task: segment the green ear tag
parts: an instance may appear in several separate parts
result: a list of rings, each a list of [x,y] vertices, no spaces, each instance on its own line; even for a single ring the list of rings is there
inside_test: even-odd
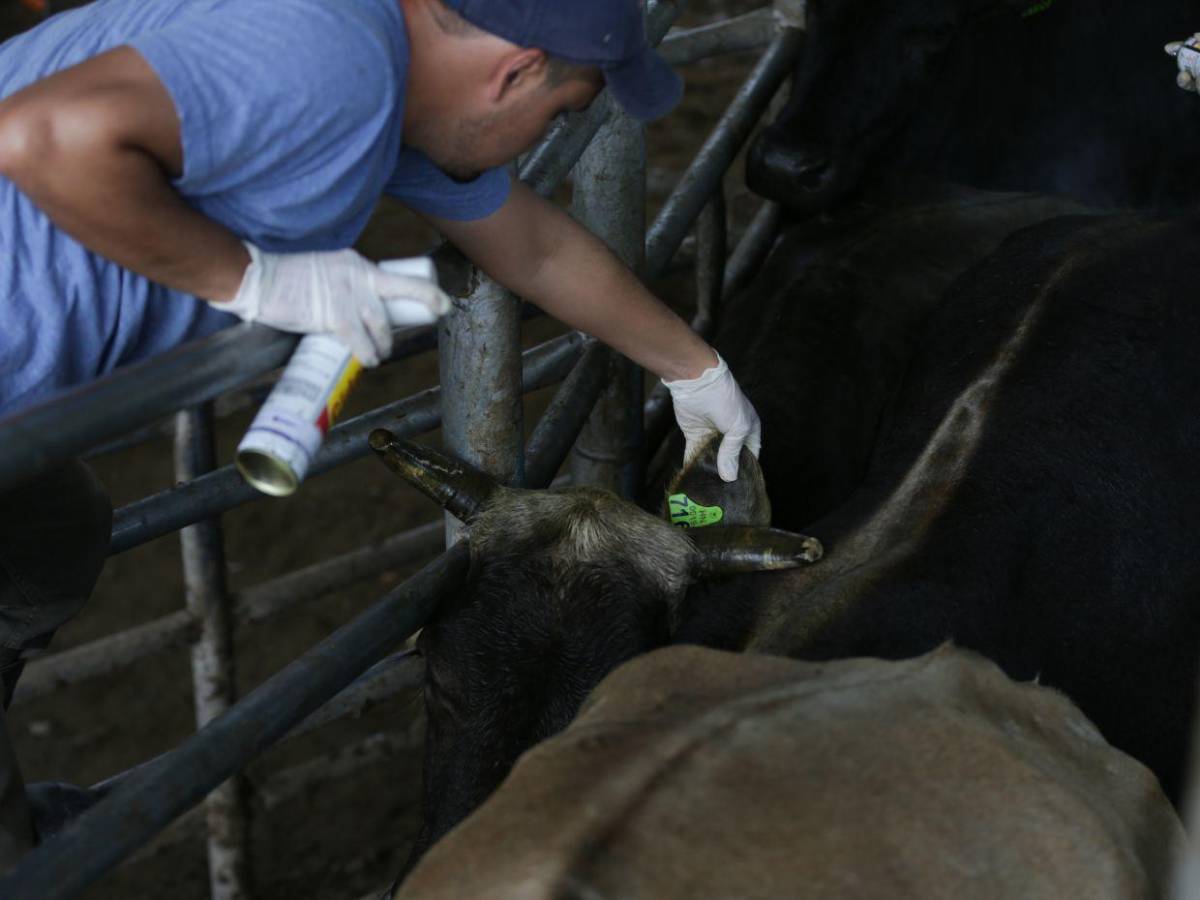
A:
[[[691,500],[686,494],[675,494],[668,497],[668,505],[671,523],[679,528],[697,528],[715,525],[723,520],[723,509],[718,506],[709,507],[700,505]]]

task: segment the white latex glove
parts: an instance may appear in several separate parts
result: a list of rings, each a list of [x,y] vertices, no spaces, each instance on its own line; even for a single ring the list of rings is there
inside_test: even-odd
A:
[[[691,460],[715,430],[724,436],[718,452],[718,473],[725,482],[733,482],[737,477],[739,456],[743,444],[757,457],[761,447],[761,427],[759,417],[733,377],[725,361],[718,354],[718,365],[706,370],[696,379],[663,382],[671,394],[676,418],[685,438],[685,464]]]
[[[450,300],[438,286],[425,279],[387,272],[352,250],[279,254],[266,252],[245,242],[252,259],[235,298],[227,303],[211,303],[215,308],[235,314],[247,322],[257,321],[281,330],[303,333],[328,333],[337,336],[366,367],[374,366],[391,354],[393,343],[392,324],[413,324],[416,318],[410,312],[404,323],[391,320],[387,301],[405,301],[401,305],[411,310],[414,302],[428,311],[426,321],[432,322],[450,310]]]
[[[1185,41],[1177,41],[1169,43],[1163,48],[1170,55],[1178,59],[1179,71],[1177,75],[1177,85],[1181,88],[1190,92],[1200,92],[1197,82],[1197,67],[1200,63],[1200,56],[1195,49],[1200,46],[1200,31]],[[1190,49],[1184,51],[1185,46]]]

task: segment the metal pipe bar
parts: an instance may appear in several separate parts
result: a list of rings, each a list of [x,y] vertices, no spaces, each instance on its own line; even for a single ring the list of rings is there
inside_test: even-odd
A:
[[[316,729],[348,716],[360,716],[376,703],[389,699],[403,691],[422,686],[425,668],[423,658],[410,649],[381,660],[334,697],[302,721],[280,739],[278,746],[300,737]],[[91,786],[91,792],[105,795],[168,756],[173,751],[168,751],[103,780]]]
[[[376,664],[342,691],[333,699],[304,719],[281,740],[281,744],[300,737],[328,724],[347,717],[360,717],[372,707],[405,691],[418,689],[424,684],[425,660],[413,650],[407,650],[389,657]]]
[[[573,216],[600,239],[636,274],[643,268],[645,245],[645,184],[646,154],[644,125],[620,111],[614,114],[607,127],[589,146],[576,167],[573,207]],[[594,406],[591,417],[579,435],[569,464],[575,482],[594,485],[630,498],[640,490],[643,468],[641,464],[643,387],[642,370],[627,358],[609,353],[610,383]]]
[[[89,447],[124,434],[185,407],[200,404],[286,363],[299,337],[261,326],[242,324],[178,348],[152,360],[134,364],[52,400],[0,420],[0,491],[9,488],[85,451]]]
[[[233,466],[226,466],[200,478],[148,497],[118,509],[115,513],[110,554],[120,553],[204,518],[229,510],[262,496],[245,482]],[[376,427],[386,427],[405,438],[435,429],[440,423],[440,389],[436,387],[348,420],[334,428],[314,460],[309,478],[364,456],[369,452],[365,437]],[[528,392],[547,386],[564,378],[581,351],[584,338],[577,333],[570,333],[527,351],[524,356],[524,389]]]
[[[239,704],[158,761],[152,762],[74,822],[72,826],[34,849],[0,881],[0,895],[9,900],[64,900],[74,896],[159,832],[168,823],[276,741],[404,639],[421,627],[435,608],[440,597],[460,584],[469,567],[469,549],[464,543],[455,546],[359,616],[249,694]]]
[[[716,327],[723,296],[727,248],[727,215],[723,189],[719,185],[710,201],[702,210],[696,224],[697,250],[695,270],[696,298],[696,310],[691,327],[707,340],[711,339]]]
[[[523,475],[523,413],[520,358],[519,300],[501,285],[480,273],[475,288],[466,299],[455,298],[452,312],[442,320],[439,332],[439,356],[443,444],[449,452],[505,484],[521,482]],[[453,544],[461,535],[462,523],[447,511],[445,515],[447,545]]]
[[[159,426],[144,430],[147,423],[156,423],[178,410],[211,400],[285,364],[300,337],[259,325],[241,324],[179,347],[153,359],[134,364],[0,421],[0,491],[96,447],[104,453],[139,436],[152,437]],[[436,347],[436,330],[428,326],[398,331],[391,361],[396,361]]]
[[[392,536],[307,567],[291,572],[249,589],[237,596],[236,619],[240,625],[256,624],[351,584],[401,566],[433,558],[442,548],[442,530],[439,522],[432,522]]]
[[[782,82],[791,71],[803,43],[804,32],[793,28],[783,28],[756,65],[683,176],[652,226],[647,242],[646,267],[649,278],[658,277],[665,268],[702,208],[709,200]]]
[[[780,27],[780,22],[773,8],[766,7],[752,12],[716,23],[689,29],[671,30],[660,47],[660,53],[672,66],[684,66],[712,56],[763,49],[775,37]]]
[[[445,447],[453,454],[504,483],[523,483],[523,407],[516,373],[519,338],[518,302],[500,284],[480,275],[467,299],[455,301],[453,313],[444,319],[439,333],[443,439]],[[566,122],[535,150],[522,168],[520,177],[547,195],[567,173],[577,157],[597,159],[612,151],[613,133],[625,136],[631,128],[607,99]],[[666,0],[655,4],[648,14],[648,29],[652,41],[659,42],[676,15],[675,4]],[[461,536],[463,523],[446,513],[446,538],[448,546]],[[640,416],[627,416],[640,433]],[[596,137],[605,120],[610,120],[610,128]],[[636,212],[640,215],[645,201],[638,203]],[[642,242],[639,237],[636,250],[640,254]]]
[[[422,736],[411,732],[400,734],[378,732],[347,746],[342,746],[278,772],[265,781],[259,788],[258,793],[263,809],[270,811],[319,785],[354,776],[363,770],[403,755],[418,754],[423,746]]]
[[[348,585],[398,567],[424,561],[436,555],[444,547],[441,522],[433,522],[256,585],[235,596],[234,619],[240,625],[255,624]],[[15,701],[23,703],[48,694],[57,689],[121,670],[144,658],[165,650],[192,645],[199,639],[201,624],[189,611],[183,609],[148,623],[30,662],[16,692]]]
[[[358,760],[358,765],[347,762],[333,771],[321,767],[328,764],[328,756],[298,764],[269,779],[256,793],[266,809],[320,783],[355,775],[360,769],[400,754],[418,752],[422,744],[420,735],[410,732],[394,733],[377,733],[364,740],[338,751],[339,756]],[[133,865],[173,847],[201,838],[202,808],[194,807],[182,815],[125,861],[125,865]],[[370,900],[378,900],[378,893]],[[386,889],[379,887],[380,894]]]
[[[423,658],[410,649],[381,660],[282,737],[277,745],[281,745],[330,723],[349,716],[359,717],[372,706],[404,691],[420,687],[423,683],[425,668]],[[94,784],[89,790],[96,794],[106,795],[170,755],[172,751],[168,751]]]
[[[159,619],[77,647],[33,660],[27,667],[15,695],[14,702],[24,703],[49,694],[57,689],[117,671],[142,658],[167,649],[188,647],[198,639],[201,625],[187,610],[180,610]]]
[[[200,625],[200,638],[190,651],[195,715],[198,730],[226,712],[236,701],[236,676],[233,643],[232,602],[227,588],[223,540],[219,517],[209,518],[181,530],[180,538],[187,611]],[[252,889],[248,812],[244,780],[238,774],[215,789],[205,800],[210,892],[211,900],[250,900]],[[177,414],[175,433],[175,467],[178,480],[190,480],[215,469],[216,456],[213,429],[212,402]]]
[[[724,297],[730,298],[745,287],[762,266],[769,254],[779,233],[782,217],[782,208],[774,202],[765,201],[759,209],[726,263],[722,292]]]
[[[603,344],[592,342],[563,382],[540,419],[527,444],[524,487],[541,488],[548,485],[564,462],[597,401],[608,383],[613,352]]]

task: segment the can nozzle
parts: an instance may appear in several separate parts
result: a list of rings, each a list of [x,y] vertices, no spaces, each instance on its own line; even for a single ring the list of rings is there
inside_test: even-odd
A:
[[[395,328],[432,324],[448,310],[432,311],[424,304],[413,300],[395,299],[384,300],[391,326]],[[439,284],[437,272],[433,262],[428,256],[387,260],[379,263],[380,268],[391,273],[425,280],[435,285]]]

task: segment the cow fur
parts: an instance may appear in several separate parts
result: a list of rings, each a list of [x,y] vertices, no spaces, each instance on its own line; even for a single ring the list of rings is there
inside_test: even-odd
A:
[[[429,853],[406,883],[398,898],[657,898],[921,898],[1134,900],[1162,896],[1183,831],[1150,772],[1109,745],[1071,702],[1052,690],[1011,681],[986,659],[948,647],[902,663],[857,659],[821,664],[679,646],[651,653],[618,669],[597,687],[567,731],[528,752],[493,798]]]

